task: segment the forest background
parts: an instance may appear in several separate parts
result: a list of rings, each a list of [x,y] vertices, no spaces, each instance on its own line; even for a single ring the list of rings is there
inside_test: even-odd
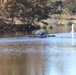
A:
[[[29,31],[41,28],[51,28],[55,25],[59,26],[70,25],[73,23],[75,24],[76,22],[76,0],[0,0],[0,32],[4,32],[17,31]]]

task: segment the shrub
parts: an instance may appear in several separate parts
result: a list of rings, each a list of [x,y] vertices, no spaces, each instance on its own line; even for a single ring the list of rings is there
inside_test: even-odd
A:
[[[50,25],[49,28],[52,29],[53,27],[54,26]]]
[[[73,24],[70,20],[68,23],[68,25],[72,25]]]

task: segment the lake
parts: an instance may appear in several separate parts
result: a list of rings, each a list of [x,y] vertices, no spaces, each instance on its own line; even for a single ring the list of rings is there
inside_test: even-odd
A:
[[[56,33],[56,30],[54,33],[52,30],[52,33],[56,35],[56,37],[38,38],[40,37],[28,37],[22,36],[16,37],[18,36],[13,37],[9,37],[9,38],[4,36],[4,38],[0,38],[0,75],[76,75],[76,39],[75,39],[76,37],[76,32],[74,33],[75,37],[74,39],[72,39],[70,31],[72,29],[69,28],[67,29],[70,29],[70,30],[66,32],[66,30],[63,31],[67,33],[62,33],[62,30],[60,33]],[[50,34],[51,31],[49,31]]]
[[[63,33],[70,32],[71,32],[71,28],[72,30],[71,26],[53,26],[53,28],[51,29],[43,29],[49,34],[61,33],[65,32]],[[34,35],[36,31],[37,30],[32,31],[31,33],[23,32],[8,32],[0,33],[0,38],[11,37],[23,37],[21,36],[25,37],[24,36],[29,34],[30,36],[30,34]],[[74,26],[75,32],[76,30],[76,26]]]

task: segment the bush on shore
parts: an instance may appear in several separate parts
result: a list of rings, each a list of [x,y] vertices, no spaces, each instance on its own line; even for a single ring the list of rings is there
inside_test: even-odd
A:
[[[23,24],[17,24],[13,25],[9,24],[3,24],[5,25],[0,25],[0,32],[10,32],[15,31],[13,32],[18,31],[30,31],[38,29],[39,27],[33,25]]]

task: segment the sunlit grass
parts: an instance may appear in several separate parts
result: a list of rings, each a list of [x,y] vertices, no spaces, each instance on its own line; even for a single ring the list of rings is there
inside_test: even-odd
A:
[[[61,23],[61,24],[68,25],[68,23],[71,21],[67,20],[63,20]]]
[[[62,21],[61,24],[68,25],[74,23],[76,23],[76,20],[66,20],[66,19]]]

